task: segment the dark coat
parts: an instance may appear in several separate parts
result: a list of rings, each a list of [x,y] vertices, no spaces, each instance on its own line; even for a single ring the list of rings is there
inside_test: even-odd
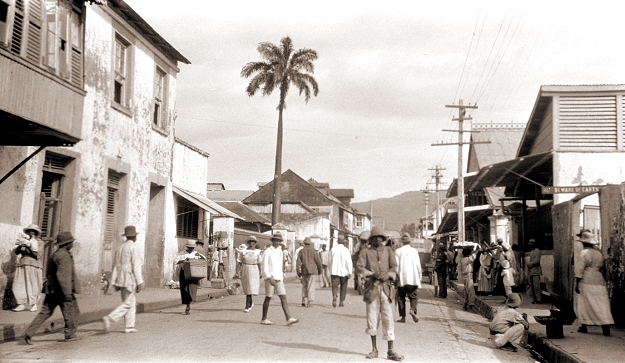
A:
[[[372,302],[377,297],[372,294],[375,287],[382,284],[383,290],[392,302],[395,296],[392,291],[393,287],[393,281],[397,279],[397,261],[394,251],[388,246],[381,245],[377,248],[368,248],[361,250],[357,263],[357,267],[359,274],[367,279],[364,286],[363,299],[366,302]],[[374,274],[380,274],[386,281],[376,280]]]
[[[322,265],[320,257],[318,253],[312,245],[305,245],[298,255],[298,276],[306,274],[314,275],[321,274],[322,270]]]
[[[56,250],[51,257],[47,264],[46,279],[44,283],[44,293],[49,294],[59,294],[67,297],[79,292],[77,288],[77,283],[75,273],[73,257],[68,249],[63,247]]]

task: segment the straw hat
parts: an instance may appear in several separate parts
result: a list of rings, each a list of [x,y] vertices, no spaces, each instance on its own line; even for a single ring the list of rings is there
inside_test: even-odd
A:
[[[271,239],[272,243],[273,241],[277,241],[282,242],[283,240],[283,238],[281,232],[277,231],[279,232],[275,232],[272,236]]]
[[[521,305],[522,301],[522,300],[521,296],[517,293],[513,293],[509,295],[507,301],[506,300],[506,305],[510,307],[515,308]]]
[[[63,246],[72,242],[75,241],[75,240],[71,232],[67,231],[63,231],[65,232],[59,232],[55,244],[59,247]]]
[[[254,235],[250,235],[247,240],[246,242],[251,243],[249,242],[253,242],[257,243],[257,239]]]
[[[188,240],[187,245],[186,243],[185,247],[191,247],[195,248],[196,246],[196,241],[194,240]]]
[[[40,236],[41,232],[40,228],[35,224],[31,224],[24,228],[23,231],[24,233],[28,233],[29,230],[35,231],[37,237]]]
[[[579,240],[580,242],[589,244],[593,245],[597,245],[599,243],[598,242],[593,233],[589,231],[584,231],[580,233],[580,237]]]
[[[135,226],[125,226],[125,233],[121,236],[130,237],[135,237],[137,234]]]
[[[237,249],[239,252],[243,252],[247,250],[247,246],[246,244],[242,244],[238,246]]]

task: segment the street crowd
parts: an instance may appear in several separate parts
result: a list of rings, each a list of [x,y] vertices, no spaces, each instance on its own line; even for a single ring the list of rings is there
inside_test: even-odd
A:
[[[371,351],[364,356],[369,359],[378,357],[377,335],[381,325],[381,338],[387,341],[387,358],[399,362],[405,358],[394,349],[394,322],[405,323],[407,312],[414,322],[418,322],[418,294],[423,274],[419,253],[411,244],[411,236],[405,232],[398,244],[388,238],[380,227],[374,226],[371,231],[362,232],[351,253],[347,247],[345,236],[339,235],[329,251],[324,243],[318,251],[309,236],[299,242],[293,257],[288,253],[281,232],[273,232],[270,245],[262,249],[254,235],[236,249],[237,270],[235,276],[241,280],[241,287],[246,298],[243,312],[249,313],[254,307],[254,296],[259,295],[261,279],[265,288],[261,324],[274,325],[269,318],[269,306],[274,294],[278,296],[288,327],[299,322],[289,311],[284,280],[287,264],[292,262],[302,286],[301,301],[303,307],[313,307],[318,277],[325,287],[331,286],[333,307],[343,307],[349,280],[354,276],[354,287],[362,295],[366,313],[365,333],[370,337]],[[476,293],[492,295],[502,290],[506,298],[502,303],[507,307],[496,314],[490,324],[490,339],[495,347],[505,350],[516,351],[525,330],[529,328],[527,316],[516,311],[523,299],[511,289],[520,283],[522,255],[501,240],[491,244],[451,241],[450,248],[434,239],[433,255],[435,273],[432,280],[437,298],[447,298],[447,279],[456,278],[464,285],[463,310],[472,310]],[[63,342],[77,340],[77,320],[80,313],[75,294],[79,293],[71,250],[75,240],[70,232],[60,232],[55,242],[57,248],[47,263],[46,277],[42,280],[42,262],[39,257],[40,231],[37,225],[28,225],[16,243],[15,253],[20,258],[13,285],[13,291],[18,304],[13,310],[17,312],[26,310],[39,311],[23,336],[22,342],[31,346],[34,334],[59,305],[65,321]],[[607,336],[613,323],[605,283],[599,270],[603,260],[593,233],[583,229],[577,236],[583,248],[578,255],[575,267],[575,312],[581,324],[579,332],[588,333],[588,325],[600,325]],[[134,226],[126,226],[123,235],[126,240],[116,249],[110,283],[115,290],[120,292],[121,304],[102,319],[102,331],[108,334],[112,324],[124,319],[126,333],[135,333],[136,295],[143,289],[142,260],[135,243],[138,233]],[[196,250],[199,241],[190,240],[175,259],[182,304],[186,306],[183,315],[190,315],[202,277],[206,276],[206,263],[201,278],[189,276],[189,262],[201,260],[208,262],[208,258]],[[530,295],[536,305],[541,303],[540,280],[540,252],[534,239],[530,239],[527,266]],[[210,274],[219,275],[219,254],[228,247],[221,246],[213,251],[209,258],[217,257]],[[399,320],[393,318],[393,303],[398,305]],[[46,295],[40,309],[37,304],[40,292]],[[473,277],[474,265],[478,275]]]

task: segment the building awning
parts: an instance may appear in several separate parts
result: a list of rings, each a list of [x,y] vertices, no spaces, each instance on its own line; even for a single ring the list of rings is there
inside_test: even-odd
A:
[[[465,193],[473,190],[477,190],[490,187],[506,187],[506,195],[520,197],[518,188],[519,182],[524,179],[537,185],[546,186],[552,185],[553,175],[553,152],[548,152],[537,154],[524,156],[502,162],[484,167],[474,175],[469,175],[464,178],[465,185],[464,186]],[[448,192],[448,197],[453,197],[457,195],[457,188],[452,189],[451,186]]]
[[[7,146],[72,146],[81,140],[72,135],[54,129],[48,126],[28,120],[19,116],[0,110],[0,120],[3,120],[3,130],[0,134],[0,145]]]
[[[174,192],[185,199],[203,209],[209,212],[214,215],[221,216],[226,216],[231,217],[237,219],[243,220],[245,219],[236,214],[203,196],[184,190],[174,185],[172,187]]]
[[[479,220],[486,216],[492,215],[493,211],[492,207],[489,205],[481,205],[479,206],[471,207],[467,207],[464,209],[465,219],[465,228],[479,222]],[[458,216],[457,209],[446,212],[436,233],[439,234],[443,234],[448,233],[453,231],[457,231],[458,227]]]

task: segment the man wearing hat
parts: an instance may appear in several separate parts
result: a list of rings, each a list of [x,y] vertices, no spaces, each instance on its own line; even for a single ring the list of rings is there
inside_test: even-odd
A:
[[[405,323],[406,319],[406,305],[405,300],[408,296],[410,303],[410,314],[414,322],[418,322],[417,311],[417,304],[418,300],[417,295],[418,288],[421,287],[422,270],[418,251],[410,245],[412,239],[406,231],[401,238],[402,246],[394,251],[397,258],[398,266],[398,277],[397,281],[398,291],[398,307],[400,318],[397,322]]]
[[[75,240],[70,232],[63,231],[58,234],[55,244],[58,248],[52,255],[47,265],[46,276],[46,280],[43,286],[43,291],[46,295],[41,310],[34,319],[26,330],[24,336],[24,342],[29,345],[32,345],[31,339],[36,332],[40,325],[52,315],[56,307],[60,307],[65,321],[64,334],[65,338],[63,341],[67,342],[79,339],[76,335],[79,312],[78,306],[74,294],[78,292],[78,286],[75,276],[75,271],[73,257],[70,251],[73,246]]]
[[[300,321],[291,317],[288,305],[285,286],[284,285],[284,276],[283,267],[284,259],[281,244],[283,240],[282,236],[280,232],[275,232],[271,238],[272,244],[265,250],[262,262],[262,273],[265,280],[265,291],[266,295],[263,305],[261,324],[266,325],[270,325],[274,324],[268,318],[268,311],[271,299],[275,291],[280,299],[282,308],[286,319],[289,326]]]
[[[126,237],[126,241],[121,244],[115,251],[111,281],[116,290],[120,291],[122,303],[109,314],[102,318],[104,333],[108,333],[110,328],[111,322],[118,322],[123,316],[125,321],[125,333],[134,333],[138,331],[135,327],[136,305],[136,293],[140,292],[144,286],[144,281],[142,275],[142,260],[135,246],[136,238],[137,234],[135,226],[125,226],[125,232],[122,236]]]
[[[12,291],[18,305],[13,310],[17,312],[26,310],[25,305],[31,305],[29,311],[33,312],[37,311],[37,304],[40,294],[42,279],[42,264],[39,252],[38,246],[42,244],[39,238],[41,232],[38,226],[34,224],[30,224],[29,226],[23,229],[24,235],[17,239],[14,252],[18,257],[18,262],[12,286]]]
[[[197,291],[200,284],[200,280],[194,280],[186,279],[182,265],[183,262],[193,259],[201,259],[208,260],[205,256],[195,250],[196,244],[196,240],[189,240],[185,246],[186,250],[179,252],[174,261],[175,264],[179,266],[179,275],[181,299],[182,304],[186,305],[184,315],[190,315],[190,306],[192,302],[196,301]]]
[[[519,344],[523,335],[523,331],[529,329],[529,325],[526,314],[520,314],[516,309],[522,302],[520,295],[516,293],[511,293],[506,303],[508,308],[497,313],[493,318],[489,326],[491,335],[490,339],[496,347],[505,350],[516,352],[517,348],[511,342]]]
[[[332,304],[335,308],[340,294],[339,307],[343,307],[346,296],[348,281],[351,275],[353,268],[353,262],[349,250],[345,247],[346,241],[345,236],[339,235],[337,245],[332,248],[331,254],[329,259],[333,299]]]
[[[320,257],[318,253],[312,245],[312,241],[310,237],[306,237],[304,240],[304,247],[298,255],[298,266],[297,275],[302,277],[302,306],[310,307],[315,298],[315,288],[316,276],[322,273],[322,265]]]
[[[541,300],[542,296],[541,292],[540,283],[542,272],[540,263],[541,257],[541,252],[537,245],[536,241],[533,237],[528,240],[528,245],[530,249],[529,260],[527,265],[528,267],[529,282],[531,295],[533,300],[531,304],[541,304]]]
[[[395,351],[393,347],[395,338],[392,304],[394,297],[394,282],[397,277],[397,263],[395,255],[391,247],[383,245],[387,237],[381,228],[374,226],[371,231],[369,241],[371,247],[360,251],[357,266],[360,273],[365,279],[363,298],[366,304],[367,328],[365,332],[371,337],[372,351],[365,356],[369,359],[378,358],[377,339],[377,327],[382,323],[382,338],[388,341],[387,359],[397,361],[401,361],[404,357]]]

